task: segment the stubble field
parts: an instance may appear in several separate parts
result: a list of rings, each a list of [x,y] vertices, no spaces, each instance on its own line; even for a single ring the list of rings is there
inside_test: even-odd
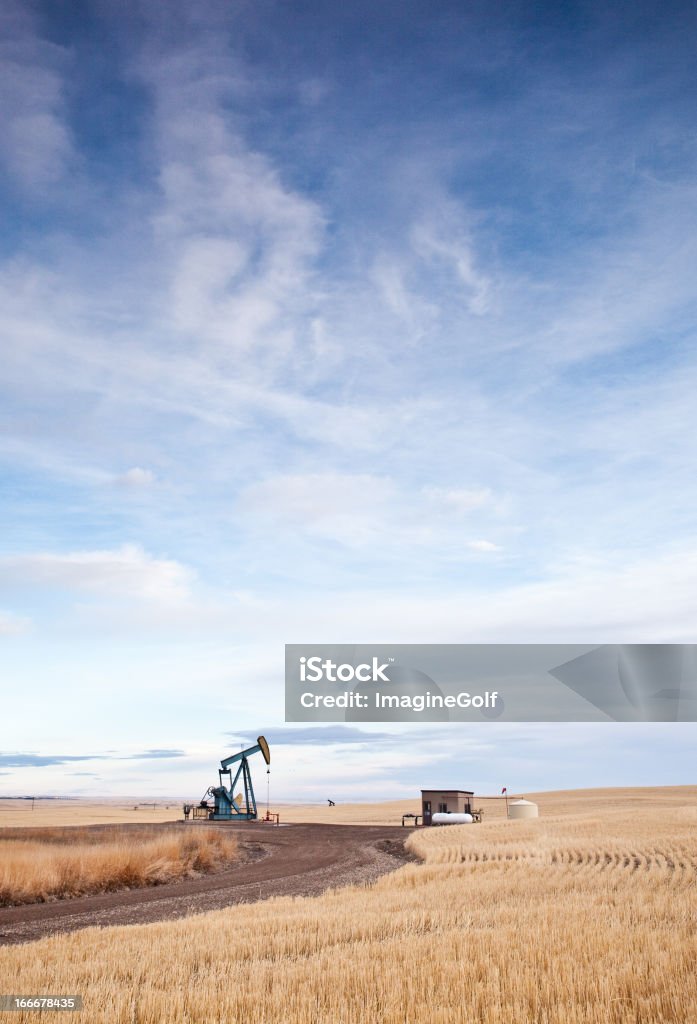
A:
[[[164,1022],[199,1024],[239,1020],[254,1024],[385,1022],[389,1024],[449,1024],[466,1020],[483,1024],[689,1024],[697,1019],[697,788],[621,790],[540,795],[540,820],[506,822],[501,806],[481,825],[418,830],[408,843],[423,861],[404,866],[370,886],[336,890],[314,899],[275,899],[175,921],[134,927],[91,929],[0,950],[0,974],[6,991],[82,994],[86,1010],[66,1019],[145,1024]],[[15,1013],[15,1022],[40,1019],[41,1013]]]

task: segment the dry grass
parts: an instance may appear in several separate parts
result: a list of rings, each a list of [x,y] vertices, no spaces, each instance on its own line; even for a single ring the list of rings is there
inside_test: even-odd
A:
[[[697,799],[697,787],[684,786],[634,789],[614,788],[595,790],[580,790],[522,794],[538,803],[543,816],[569,812],[578,813],[587,808],[594,811],[614,810],[621,806],[642,808],[658,802],[662,808]],[[421,804],[418,798],[397,801],[368,803],[338,803],[335,807],[313,804],[282,804],[273,806],[281,814],[281,821],[338,824],[399,825],[403,814],[412,813],[421,814]],[[495,820],[503,820],[506,816],[506,803],[504,797],[474,797],[474,806],[483,808],[485,823]]]
[[[84,799],[37,801],[33,812],[30,801],[0,799],[0,827],[40,827],[119,823],[162,823],[182,820],[182,798],[139,803],[136,798],[97,802]],[[325,804],[299,804],[274,803],[271,809],[280,813],[281,821],[296,822],[350,824],[399,825],[404,813],[421,813],[420,799],[406,799],[397,801],[366,803],[339,803],[333,808]],[[664,806],[672,801],[680,803],[690,799],[690,789],[694,797],[694,787],[668,787],[657,789],[647,788],[642,790],[608,789],[593,791],[562,791],[536,794],[527,792],[523,795],[537,801],[544,815],[558,813],[571,800],[575,809],[580,810],[587,804],[603,807],[630,802],[637,806],[645,805],[659,795]],[[505,801],[501,798],[475,797],[475,804],[484,808],[485,821],[505,817]],[[266,808],[262,802],[258,811],[262,816]]]
[[[152,801],[141,805],[135,797],[133,800],[96,801],[79,799],[71,800],[36,800],[33,811],[31,801],[21,800],[0,799],[0,827],[41,827],[120,823],[159,823],[182,819],[182,800]]]
[[[313,804],[278,804],[273,809],[278,811],[282,822],[338,824],[384,825],[400,825],[403,813],[421,813],[420,800],[410,800],[369,803],[338,803],[335,807]]]
[[[0,838],[0,906],[40,902],[120,889],[160,884],[198,873],[212,871],[221,863],[235,859],[238,844],[233,836],[207,830],[188,832],[173,829],[158,835],[132,834],[118,838],[109,833],[90,835],[57,829],[43,831],[34,829],[26,831],[31,838]]]
[[[0,799],[0,827],[24,828],[118,823],[162,823],[183,819],[182,800],[138,803],[136,799],[118,801],[64,800],[36,801],[33,812],[31,801]],[[358,804],[340,803],[334,808],[316,804],[274,804],[271,809],[280,813],[281,821],[292,822],[364,824],[399,824],[403,813],[421,813],[420,800],[410,800]],[[263,803],[259,808],[260,817],[266,812]]]
[[[214,1024],[241,1019],[247,1024],[373,1024],[615,1024],[689,1024],[697,1019],[696,946],[697,894],[697,788],[547,795],[539,821],[488,820],[485,824],[419,831],[410,841],[425,863],[408,865],[368,887],[340,890],[315,899],[277,899],[178,921],[117,929],[93,929],[0,950],[0,976],[11,977],[13,991],[82,993],[86,1010],[73,1018],[113,1024]],[[37,1019],[37,1012],[13,1017],[18,1022]]]

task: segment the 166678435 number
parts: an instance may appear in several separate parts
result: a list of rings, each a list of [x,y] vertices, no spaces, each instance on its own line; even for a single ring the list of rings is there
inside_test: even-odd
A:
[[[24,1010],[28,1009],[41,1010],[75,1011],[83,1009],[82,997],[75,995],[0,995],[0,1011]]]

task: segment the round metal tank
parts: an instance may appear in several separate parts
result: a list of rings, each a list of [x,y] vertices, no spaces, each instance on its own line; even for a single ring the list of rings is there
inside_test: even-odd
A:
[[[509,819],[526,819],[537,818],[539,815],[538,806],[533,802],[523,799],[510,801],[508,809],[508,815]]]
[[[439,825],[468,824],[473,823],[474,819],[472,815],[467,813],[453,813],[437,812],[432,815],[432,825]]]

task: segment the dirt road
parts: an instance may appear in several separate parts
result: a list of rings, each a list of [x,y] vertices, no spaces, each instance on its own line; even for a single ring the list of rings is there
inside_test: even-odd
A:
[[[239,837],[241,861],[220,872],[175,883],[60,901],[0,909],[0,944],[28,942],[46,935],[89,927],[142,923],[176,918],[280,895],[316,895],[331,887],[368,882],[398,867],[411,857],[404,850],[404,841],[412,830],[401,827],[299,824],[276,827],[262,823],[218,826],[192,823],[180,827],[187,828],[226,827]]]

